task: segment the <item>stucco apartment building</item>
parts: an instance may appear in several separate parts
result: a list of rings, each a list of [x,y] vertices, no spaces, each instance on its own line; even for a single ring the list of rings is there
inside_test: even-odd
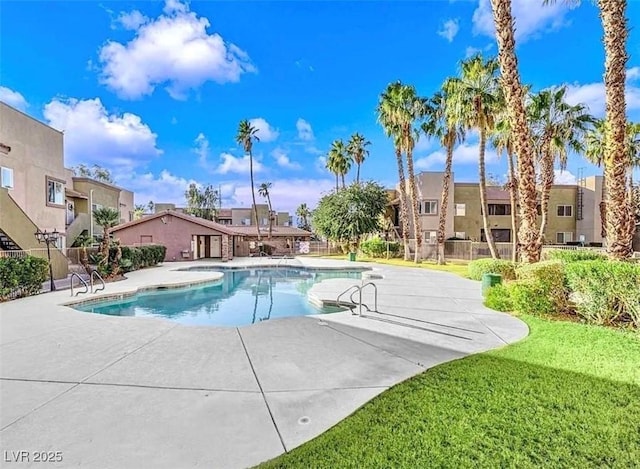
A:
[[[12,107],[0,102],[0,251],[43,249],[33,234],[38,230],[57,231],[62,234],[52,254],[52,263],[54,267],[54,276],[58,278],[66,276],[69,264],[61,249],[72,245],[79,233],[93,229],[100,234],[103,229],[92,225],[90,210],[100,205],[111,206],[119,210],[122,222],[130,220],[133,210],[133,193],[120,188],[89,179],[74,177],[73,171],[64,167],[64,137],[63,133]]]
[[[602,176],[591,176],[580,179],[576,185],[553,185],[550,195],[548,223],[545,232],[545,243],[550,244],[564,244],[578,241],[586,243],[603,243],[599,206],[602,199]],[[458,183],[452,176],[446,222],[445,235],[447,239],[453,238],[485,242],[485,238],[478,183]],[[424,239],[427,243],[436,243],[440,211],[440,202],[444,172],[422,172],[417,175],[417,186],[420,199],[419,209],[421,226]],[[511,205],[508,191],[498,187],[487,187],[487,200],[490,228],[496,242],[511,242],[513,234],[511,227]],[[399,223],[399,199],[397,189],[394,196],[390,196],[390,214],[398,232],[402,232]],[[409,228],[413,232],[412,219]]]
[[[216,211],[216,222],[223,225],[242,226],[256,226],[253,205],[251,207],[233,208],[221,208]],[[256,204],[258,215],[259,226],[264,227],[268,227],[269,223],[269,210],[267,204]],[[293,226],[292,217],[288,212],[276,212],[274,219],[273,226],[285,226],[283,227]],[[184,213],[185,209],[182,207],[177,207],[172,203],[155,203],[155,213],[167,210],[175,211]]]

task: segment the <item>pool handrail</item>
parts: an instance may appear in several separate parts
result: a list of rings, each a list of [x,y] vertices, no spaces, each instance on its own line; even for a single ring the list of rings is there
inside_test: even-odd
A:
[[[76,272],[71,273],[70,282],[70,286],[71,296],[74,296],[73,279],[75,277],[77,277],[84,286],[86,290],[76,292],[76,296],[80,294],[84,294],[89,292],[89,286],[85,280]]]

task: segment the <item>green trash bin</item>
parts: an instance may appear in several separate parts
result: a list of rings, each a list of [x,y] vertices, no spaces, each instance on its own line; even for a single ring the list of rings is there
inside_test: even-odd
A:
[[[485,297],[488,289],[494,286],[502,283],[502,276],[499,274],[489,273],[485,273],[482,277],[482,293]]]
[[[356,253],[354,252],[350,252],[349,255],[349,261],[356,261]]]

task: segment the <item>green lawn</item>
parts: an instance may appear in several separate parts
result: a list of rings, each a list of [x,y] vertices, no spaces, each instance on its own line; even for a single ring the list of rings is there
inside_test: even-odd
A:
[[[448,260],[446,265],[439,265],[432,261],[423,261],[419,264],[401,259],[397,258],[385,259],[387,258],[371,258],[359,255],[358,254],[357,259],[358,262],[372,262],[382,264],[397,266],[429,269],[454,273],[464,277],[467,277],[467,270],[468,262],[464,261]],[[348,256],[345,253],[340,255],[320,256],[320,257],[329,259],[346,260]]]
[[[315,468],[540,467],[640,467],[640,335],[632,333],[569,322],[549,321],[532,317],[521,317],[531,328],[530,336],[515,345],[441,365],[398,385],[369,402],[354,414],[324,434],[287,454],[260,466],[267,468]]]

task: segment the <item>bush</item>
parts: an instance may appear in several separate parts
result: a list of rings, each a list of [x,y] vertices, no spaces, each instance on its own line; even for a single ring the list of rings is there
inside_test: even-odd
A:
[[[557,313],[556,305],[539,283],[528,281],[516,281],[508,284],[509,295],[514,311],[522,314],[539,315],[553,315]]]
[[[4,301],[9,299],[33,295],[39,293],[42,288],[42,284],[49,276],[48,267],[48,263],[46,259],[30,256],[22,258],[0,258],[0,300]]]
[[[517,265],[513,262],[508,260],[494,259],[479,259],[469,263],[468,270],[469,277],[473,280],[481,280],[483,275],[486,273],[500,274],[504,280],[512,280],[516,278],[515,270]]]
[[[511,293],[507,284],[499,284],[492,287],[487,291],[484,304],[487,307],[498,311],[507,312],[513,311],[513,303],[511,299]]]
[[[516,270],[516,277],[523,284],[527,284],[532,287],[534,291],[543,296],[548,302],[539,299],[539,307],[541,306],[540,314],[554,314],[566,312],[568,308],[568,292],[565,277],[565,271],[564,264],[558,260],[550,260],[536,263],[523,265]],[[538,299],[531,298],[530,301],[534,302],[538,301]]]
[[[400,243],[390,241],[388,242],[383,240],[378,237],[374,237],[365,241],[360,244],[360,250],[366,255],[375,258],[387,257],[387,248],[391,257],[396,257],[400,249]]]
[[[590,250],[564,250],[554,249],[545,253],[544,258],[550,260],[559,260],[567,263],[588,260],[602,260],[607,257],[602,253]]]
[[[588,321],[600,324],[631,323],[636,327],[640,327],[640,264],[626,262],[603,260],[589,260],[566,264],[566,277],[568,285],[573,293],[572,299],[576,302],[576,312]]]

